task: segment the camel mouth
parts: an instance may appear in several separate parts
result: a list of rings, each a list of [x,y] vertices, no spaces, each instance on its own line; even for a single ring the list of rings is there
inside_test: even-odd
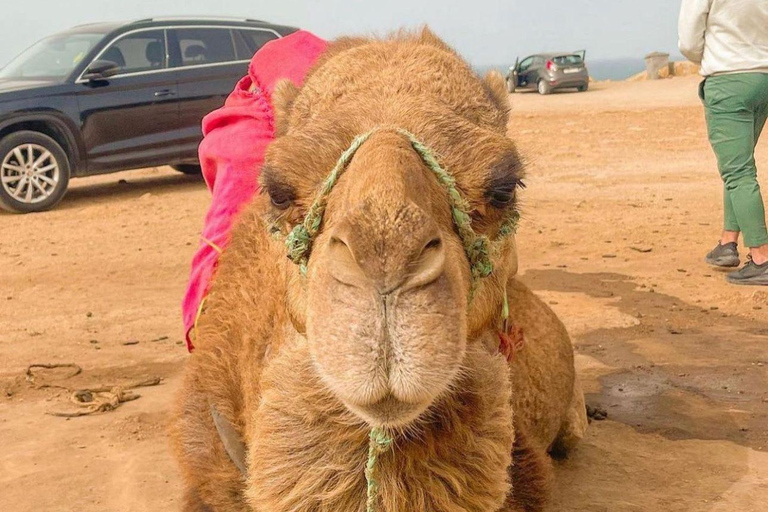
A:
[[[403,427],[413,422],[429,407],[430,403],[411,403],[400,400],[389,394],[388,396],[377,402],[365,405],[353,404],[346,404],[351,411],[359,416],[372,427]]]

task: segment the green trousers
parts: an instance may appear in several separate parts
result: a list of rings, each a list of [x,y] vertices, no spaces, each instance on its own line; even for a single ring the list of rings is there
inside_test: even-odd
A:
[[[766,228],[765,210],[757,178],[754,150],[768,115],[768,73],[740,73],[707,77],[699,91],[705,106],[709,138],[717,159],[719,171],[724,183],[724,230],[742,232],[746,247],[756,247],[768,244],[768,232]]]

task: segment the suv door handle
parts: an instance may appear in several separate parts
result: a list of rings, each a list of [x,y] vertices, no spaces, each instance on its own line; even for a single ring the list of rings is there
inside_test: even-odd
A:
[[[175,92],[169,89],[164,89],[166,90],[162,90],[154,92],[154,96],[157,97],[164,97],[171,96],[175,95]]]

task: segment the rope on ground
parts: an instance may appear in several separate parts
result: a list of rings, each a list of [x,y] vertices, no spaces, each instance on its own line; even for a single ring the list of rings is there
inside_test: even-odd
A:
[[[70,368],[74,371],[61,379],[69,379],[82,373],[82,368],[74,363],[35,363],[28,366],[26,370],[26,380],[36,389],[44,389],[48,388],[61,389],[68,392],[70,401],[82,409],[68,412],[52,411],[47,411],[46,414],[59,417],[79,417],[101,412],[106,412],[116,409],[120,404],[138,399],[142,396],[129,390],[140,388],[159,385],[163,378],[156,377],[132,382],[126,385],[114,385],[75,389],[63,385],[47,383],[38,384],[35,369],[45,369]]]
[[[64,377],[65,379],[73,377],[82,373],[82,368],[78,365],[74,363],[35,363],[27,366],[26,373],[26,379],[31,385],[37,389],[50,388],[48,387],[67,389],[66,387],[45,383],[40,385],[36,384],[36,375],[33,369],[46,369],[71,368],[74,370],[71,374]]]
[[[104,386],[93,388],[84,388],[70,391],[70,401],[83,409],[67,412],[49,411],[45,414],[60,417],[77,417],[115,410],[120,404],[138,399],[141,395],[131,392],[132,389],[159,385],[163,379],[157,377],[134,382],[126,385]]]

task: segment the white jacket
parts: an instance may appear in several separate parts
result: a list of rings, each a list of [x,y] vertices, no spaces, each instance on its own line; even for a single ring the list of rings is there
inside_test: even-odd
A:
[[[701,74],[705,76],[743,72],[768,72],[768,0],[682,0],[679,22],[679,49],[684,56],[693,62],[701,65]]]

